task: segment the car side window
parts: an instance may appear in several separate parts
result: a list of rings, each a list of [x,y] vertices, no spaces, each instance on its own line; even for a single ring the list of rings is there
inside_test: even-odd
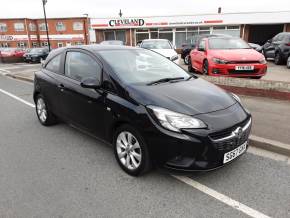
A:
[[[59,69],[61,61],[61,56],[60,54],[58,55],[53,58],[46,64],[45,69],[46,69],[53,72],[58,73],[59,73]]]
[[[201,40],[199,43],[198,48],[200,50],[205,50],[205,40]]]
[[[88,78],[91,78],[100,80],[101,78],[102,69],[100,65],[90,56],[86,54],[81,52],[70,51],[66,53],[65,70],[65,75],[70,78],[79,81],[81,81]]]

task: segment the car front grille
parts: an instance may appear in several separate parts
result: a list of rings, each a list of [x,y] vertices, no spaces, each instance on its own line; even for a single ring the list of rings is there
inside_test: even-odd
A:
[[[209,136],[215,148],[221,151],[227,151],[232,150],[244,143],[248,140],[250,134],[251,126],[251,119],[248,119],[248,120],[242,123],[237,127],[237,126],[233,128],[227,130],[212,134]],[[234,132],[240,127],[242,132],[238,135]]]
[[[226,62],[229,64],[259,64],[259,61],[251,61],[245,60],[247,61],[232,61]]]
[[[259,69],[249,70],[243,71],[232,69],[227,71],[231,74],[251,74],[252,73],[253,74],[258,73]]]

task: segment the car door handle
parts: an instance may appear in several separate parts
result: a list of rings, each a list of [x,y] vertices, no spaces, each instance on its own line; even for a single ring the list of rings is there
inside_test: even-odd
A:
[[[58,87],[59,88],[61,92],[63,92],[65,87],[64,86],[63,84],[59,84]]]

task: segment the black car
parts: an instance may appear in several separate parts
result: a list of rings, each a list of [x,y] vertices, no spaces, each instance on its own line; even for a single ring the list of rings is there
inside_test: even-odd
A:
[[[43,60],[45,60],[49,53],[49,49],[47,48],[34,48],[29,51],[30,52],[25,53],[23,57],[24,57],[24,61],[27,62],[39,63]]]
[[[263,47],[258,44],[252,43],[247,43],[251,46],[250,47],[254,49],[260,53],[263,53]]]
[[[228,37],[232,37],[231,36],[223,34],[204,34],[200,35],[196,35],[191,37],[192,38],[187,39],[185,43],[183,44],[182,45],[181,58],[183,59],[185,64],[188,65],[189,63],[189,55],[191,51],[191,50],[195,48],[197,43],[203,38],[216,37],[220,37],[218,36],[224,37],[224,36]]]
[[[283,64],[290,62],[289,58],[290,56],[290,32],[284,32],[277,34],[273,39],[269,40],[264,44],[263,49],[264,54],[266,58],[274,58],[274,62],[278,65]]]
[[[239,98],[204,80],[190,75],[180,67],[163,56],[152,51],[134,47],[93,45],[58,49],[50,53],[41,70],[35,74],[34,91],[34,99],[36,106],[36,112],[40,123],[46,126],[54,124],[59,120],[69,123],[113,145],[116,160],[124,171],[131,175],[136,176],[148,171],[153,165],[160,165],[171,169],[188,171],[197,170],[209,170],[218,168],[230,162],[245,152],[251,128],[251,115],[241,104]]]

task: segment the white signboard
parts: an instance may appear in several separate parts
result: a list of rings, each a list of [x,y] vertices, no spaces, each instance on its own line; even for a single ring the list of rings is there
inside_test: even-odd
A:
[[[290,23],[290,11],[280,12],[261,12],[235,13],[215,14],[211,14],[179,16],[167,16],[153,17],[149,17],[117,18],[91,18],[91,27],[95,29],[113,29],[136,28],[165,27],[171,27],[194,26],[202,26],[225,25],[256,24]]]

